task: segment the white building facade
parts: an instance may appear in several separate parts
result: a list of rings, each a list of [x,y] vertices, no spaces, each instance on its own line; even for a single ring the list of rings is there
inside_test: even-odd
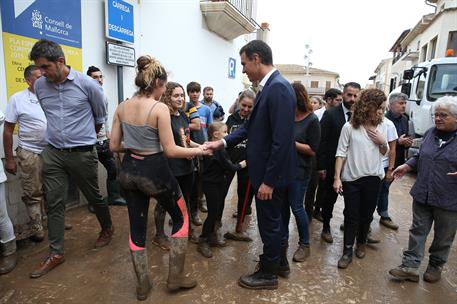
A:
[[[177,1],[117,0],[119,2],[125,2],[133,6],[134,20],[134,43],[124,45],[134,48],[136,59],[141,55],[148,54],[158,59],[169,73],[169,80],[181,83],[185,87],[191,81],[198,81],[203,87],[208,86],[214,87],[214,98],[227,110],[244,87],[242,69],[239,57],[239,49],[250,40],[255,39],[255,32],[260,29],[255,21],[257,0],[225,1],[210,1],[188,0]],[[105,2],[114,0],[95,0],[87,1],[81,0],[81,12],[82,68],[80,72],[86,73],[88,66],[98,66],[104,74],[104,91],[109,101],[109,121],[110,125],[118,100],[117,65],[106,64],[106,41],[111,41],[105,37]],[[15,223],[26,221],[20,198],[22,191],[17,177],[8,175],[8,200],[10,215]],[[123,67],[123,85],[124,99],[133,95],[136,90],[134,83],[135,67]],[[0,83],[7,83],[6,71],[9,67],[5,57],[3,35],[0,39]],[[6,86],[0,86],[0,110],[5,111],[8,98]],[[104,190],[104,169],[101,169],[100,186]],[[66,13],[65,1],[62,1],[61,13],[63,20]],[[31,5],[40,0],[27,1]],[[2,158],[4,148],[0,149]],[[17,0],[13,5],[19,5]]]
[[[392,63],[390,69],[389,81],[385,88],[389,92],[402,83],[403,71],[410,68],[415,64],[437,58],[447,57],[449,49],[453,51],[453,56],[457,56],[457,0],[429,0],[427,4],[436,6],[434,13],[423,16],[419,21],[412,29],[404,31],[398,38],[390,50],[393,54]]]
[[[328,89],[332,88],[336,88],[340,89],[339,78],[339,74],[335,72],[328,71],[315,68],[308,68],[304,66],[295,64],[276,64],[275,66],[288,81],[292,83],[295,82],[300,82],[305,86],[307,91],[310,96],[314,95],[323,96]]]

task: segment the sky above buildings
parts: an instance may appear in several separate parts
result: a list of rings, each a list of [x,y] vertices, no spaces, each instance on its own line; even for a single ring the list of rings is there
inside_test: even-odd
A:
[[[258,0],[257,15],[256,21],[260,24],[267,21],[270,25],[269,43],[273,50],[274,62],[278,64],[298,64],[305,65],[305,45],[308,44],[312,50],[310,56],[313,67],[340,73],[340,82],[358,81],[363,87],[369,82],[368,78],[373,75],[375,69],[381,60],[392,56],[389,50],[401,33],[405,30],[415,26],[423,15],[435,12],[433,8],[427,5],[421,0],[323,0],[319,1],[299,0]]]

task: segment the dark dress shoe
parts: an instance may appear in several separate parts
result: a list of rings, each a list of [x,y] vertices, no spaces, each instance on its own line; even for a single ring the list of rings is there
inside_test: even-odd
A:
[[[278,288],[278,277],[277,275],[265,272],[260,269],[253,273],[253,274],[241,276],[238,282],[241,287],[249,289],[265,289],[272,290]]]
[[[289,264],[285,265],[280,265],[277,272],[278,276],[280,276],[287,279],[290,274],[290,268]]]
[[[65,260],[64,255],[52,254],[52,253],[46,257],[44,261],[40,263],[38,267],[31,273],[30,274],[30,278],[38,278],[46,274],[53,269],[64,262]]]

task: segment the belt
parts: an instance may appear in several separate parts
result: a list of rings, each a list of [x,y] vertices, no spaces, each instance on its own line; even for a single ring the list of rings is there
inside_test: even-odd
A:
[[[59,151],[72,152],[88,152],[93,150],[94,146],[94,145],[79,146],[68,148],[59,148],[52,146],[54,145],[49,144],[50,147],[54,149]]]

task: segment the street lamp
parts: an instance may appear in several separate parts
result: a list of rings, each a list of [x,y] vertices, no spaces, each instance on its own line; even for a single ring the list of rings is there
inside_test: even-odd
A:
[[[306,71],[306,75],[309,76],[309,70],[312,65],[312,64],[310,56],[313,52],[313,50],[311,49],[309,44],[305,44],[305,56],[304,56]]]

